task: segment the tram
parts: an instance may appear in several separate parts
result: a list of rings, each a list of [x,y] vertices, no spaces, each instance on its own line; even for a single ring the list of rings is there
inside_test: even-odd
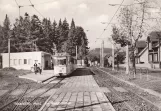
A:
[[[53,56],[54,60],[54,76],[66,76],[70,74],[71,72],[75,70],[75,59],[67,53],[57,53]]]

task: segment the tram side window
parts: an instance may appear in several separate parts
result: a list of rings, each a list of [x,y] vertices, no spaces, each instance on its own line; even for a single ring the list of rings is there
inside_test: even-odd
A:
[[[58,60],[58,65],[66,65],[66,59],[61,59],[63,60]]]

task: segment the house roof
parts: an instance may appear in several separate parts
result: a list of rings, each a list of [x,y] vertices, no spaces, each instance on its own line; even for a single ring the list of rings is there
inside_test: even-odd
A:
[[[150,40],[151,41],[158,41],[159,35],[160,37],[161,38],[160,34],[161,36],[161,32],[159,31],[154,31],[149,34]]]
[[[142,41],[144,40],[136,42],[136,47],[139,48],[145,48],[147,45],[146,41]]]

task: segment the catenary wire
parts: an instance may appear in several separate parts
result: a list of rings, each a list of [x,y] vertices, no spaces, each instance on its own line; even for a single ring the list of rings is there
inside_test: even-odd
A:
[[[105,28],[99,37],[100,38],[106,30],[108,26],[109,26],[116,15],[124,1],[125,0],[122,0],[121,4],[119,6],[113,16],[110,21]]]

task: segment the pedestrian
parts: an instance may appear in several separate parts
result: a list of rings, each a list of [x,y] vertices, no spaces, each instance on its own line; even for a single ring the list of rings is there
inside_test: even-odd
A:
[[[34,71],[36,75],[37,72],[37,63],[35,62],[34,67]]]
[[[38,67],[41,75],[42,72],[42,67],[40,63],[38,63]]]

